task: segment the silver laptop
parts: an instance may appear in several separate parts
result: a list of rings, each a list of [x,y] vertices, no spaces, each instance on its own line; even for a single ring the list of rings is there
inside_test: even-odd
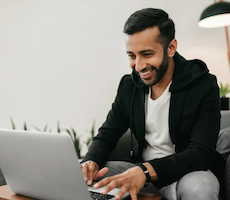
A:
[[[101,197],[93,197],[95,193],[100,193],[103,188],[95,189],[92,187],[88,187],[83,177],[82,171],[78,159],[72,140],[68,134],[44,133],[29,131],[5,130],[0,130],[0,167],[7,182],[12,192],[20,195],[42,200],[82,200],[101,199]],[[114,189],[109,193],[109,197],[104,195],[102,199],[115,199],[114,196],[118,191],[120,189]],[[127,192],[124,198],[128,196]]]

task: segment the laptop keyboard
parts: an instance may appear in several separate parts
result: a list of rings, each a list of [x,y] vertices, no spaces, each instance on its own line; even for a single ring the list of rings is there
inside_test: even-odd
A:
[[[107,194],[105,195],[101,193],[90,191],[91,197],[95,200],[108,200],[113,198],[115,196]]]

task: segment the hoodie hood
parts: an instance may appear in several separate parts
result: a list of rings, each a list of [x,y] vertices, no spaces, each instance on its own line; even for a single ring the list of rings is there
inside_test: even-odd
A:
[[[176,53],[173,58],[175,63],[175,67],[173,75],[172,83],[170,87],[170,92],[182,89],[193,83],[193,82],[209,72],[206,65],[203,61],[197,59],[193,60],[187,60],[181,56],[176,51]],[[144,89],[148,94],[148,86],[145,85],[141,79],[139,73],[134,70],[133,71],[131,75],[133,81],[136,87],[140,89]]]

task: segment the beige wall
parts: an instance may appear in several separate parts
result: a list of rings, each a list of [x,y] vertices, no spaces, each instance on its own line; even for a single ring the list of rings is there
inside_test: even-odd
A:
[[[22,128],[25,120],[29,126],[33,124],[41,128],[48,124],[54,130],[59,119],[62,128],[74,127],[79,134],[86,135],[95,119],[97,129],[104,120],[114,99],[119,81],[123,74],[131,72],[125,52],[124,39],[122,32],[123,24],[130,14],[139,9],[147,7],[154,7],[163,9],[167,11],[176,24],[176,37],[178,41],[178,52],[188,59],[199,58],[206,62],[211,72],[217,76],[219,82],[230,83],[230,74],[226,51],[225,33],[223,28],[215,29],[202,29],[198,27],[197,23],[202,10],[214,1],[210,0],[106,0],[87,0],[83,1],[77,0],[73,1],[61,0],[0,0],[0,128],[11,128],[10,121],[10,116],[12,116],[18,128]]]

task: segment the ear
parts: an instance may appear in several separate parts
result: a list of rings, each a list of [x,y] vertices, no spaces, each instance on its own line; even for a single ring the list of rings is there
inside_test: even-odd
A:
[[[177,48],[177,40],[175,39],[173,39],[168,46],[167,53],[168,53],[168,57],[173,57],[176,52]]]

